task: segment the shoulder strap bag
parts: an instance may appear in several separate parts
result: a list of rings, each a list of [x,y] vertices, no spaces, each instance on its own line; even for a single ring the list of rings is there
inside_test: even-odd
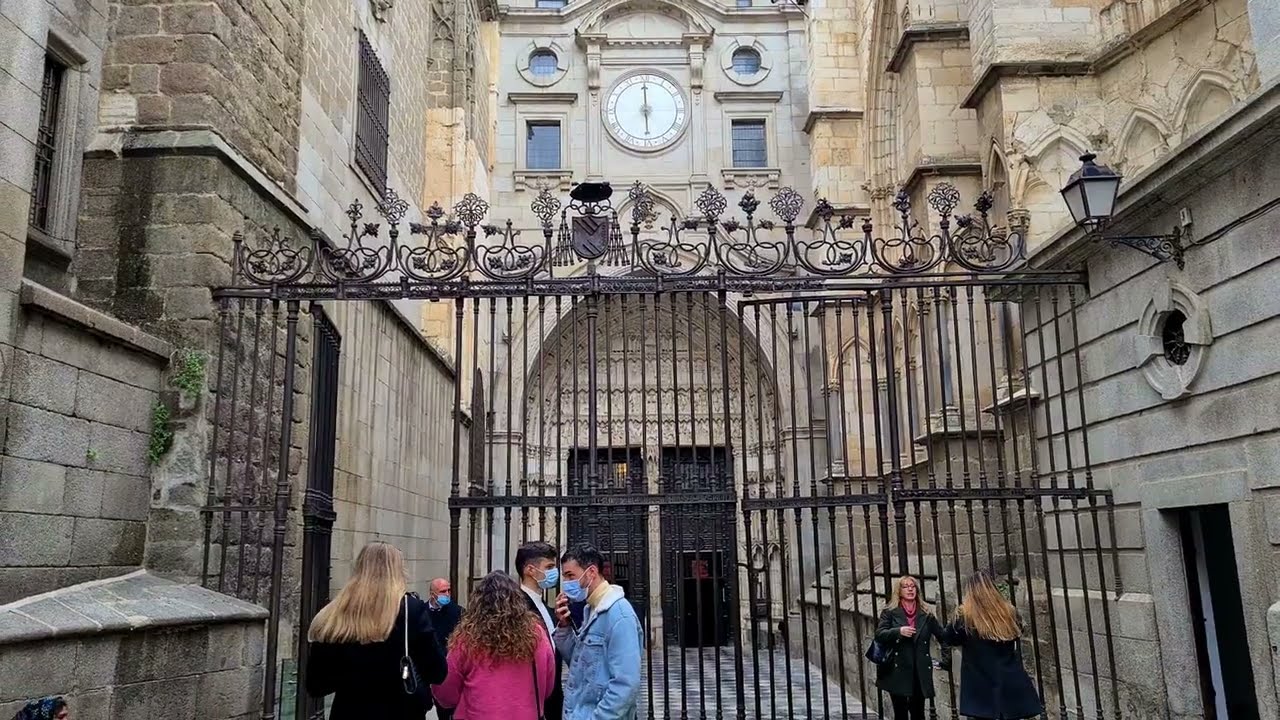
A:
[[[429,689],[422,679],[409,651],[409,622],[408,593],[403,598],[404,627],[403,642],[403,655],[400,663],[402,684],[405,694],[415,698],[424,710],[431,710],[433,703]]]

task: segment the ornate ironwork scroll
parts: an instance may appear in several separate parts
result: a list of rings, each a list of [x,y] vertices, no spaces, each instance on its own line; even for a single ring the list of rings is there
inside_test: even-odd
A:
[[[870,220],[842,213],[822,197],[815,201],[812,227],[797,224],[807,199],[785,186],[765,202],[749,189],[736,204],[737,214],[729,215],[729,199],[710,185],[696,199],[693,215],[660,217],[652,190],[637,181],[629,188],[630,222],[625,234],[607,182],[578,184],[566,203],[544,187],[530,204],[542,241],[527,243],[512,219],[487,223],[490,205],[474,194],[467,194],[447,212],[437,203],[428,208],[422,221],[409,223],[408,241],[400,231],[409,205],[391,190],[376,209],[385,223],[366,222],[363,204],[353,201],[347,212],[351,227],[335,245],[317,233],[301,245],[275,232],[253,247],[236,238],[236,276],[256,287],[314,283],[344,286],[381,283],[444,283],[457,280],[523,281],[555,277],[558,268],[613,266],[652,276],[678,278],[704,274],[754,279],[775,276],[826,278],[911,276],[932,273],[992,274],[1016,269],[1025,257],[1022,231],[997,226],[990,215],[992,196],[984,191],[973,205],[976,214],[952,215],[960,202],[959,190],[947,183],[936,184],[926,199],[938,231],[927,233],[908,192],[899,191],[892,203],[897,215],[892,234],[877,235]],[[761,217],[764,205],[774,217]]]

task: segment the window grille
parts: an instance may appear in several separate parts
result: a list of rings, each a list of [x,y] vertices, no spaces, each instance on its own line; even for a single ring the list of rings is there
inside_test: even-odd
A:
[[[359,73],[357,93],[358,101],[355,146],[355,160],[358,167],[373,184],[380,195],[386,191],[387,173],[390,80],[367,37],[362,31],[359,35]]]
[[[731,132],[732,148],[732,163],[734,167],[745,168],[758,168],[767,166],[766,122],[762,119],[732,120]]]
[[[546,170],[561,169],[561,132],[560,123],[556,121],[532,121],[527,124],[526,160],[526,168],[533,170]]]
[[[529,60],[529,70],[535,76],[544,77],[554,75],[558,69],[558,59],[555,53],[548,49],[538,49],[531,54]]]
[[[45,57],[39,120],[37,132],[32,187],[32,198],[29,211],[29,224],[40,231],[48,232],[50,228],[55,157],[58,138],[58,120],[63,82],[66,68],[49,55]]]
[[[740,75],[748,76],[756,74],[760,70],[761,62],[761,56],[756,50],[749,48],[739,48],[732,54],[732,65],[735,72]]]

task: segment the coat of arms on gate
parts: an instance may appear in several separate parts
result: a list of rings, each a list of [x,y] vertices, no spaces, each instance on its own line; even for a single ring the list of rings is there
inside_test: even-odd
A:
[[[610,226],[608,218],[604,216],[586,215],[573,217],[572,246],[576,254],[583,259],[593,260],[602,256],[607,251]]]

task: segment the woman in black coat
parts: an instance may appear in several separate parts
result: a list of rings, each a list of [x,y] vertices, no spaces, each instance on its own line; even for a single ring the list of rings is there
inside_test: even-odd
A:
[[[356,561],[352,576],[336,597],[317,614],[309,629],[310,651],[307,668],[307,692],[317,697],[335,694],[329,720],[422,720],[431,706],[428,685],[443,682],[447,673],[446,659],[433,630],[427,604],[415,595],[406,592],[406,574],[402,552],[388,543],[374,542],[362,549]],[[406,694],[401,667],[406,647],[421,679],[420,693]]]
[[[941,636],[945,643],[963,648],[959,710],[961,715],[980,720],[1021,720],[1038,716],[1043,712],[1043,705],[1032,681],[1022,665],[1020,630],[1016,610],[995,585],[990,574],[984,571],[974,575],[968,583],[955,620],[943,630]]]
[[[890,654],[888,660],[878,667],[877,686],[891,696],[895,720],[925,720],[925,700],[935,697],[929,639],[938,637],[942,629],[931,609],[919,596],[919,584],[912,576],[902,576],[895,584],[892,598],[881,615],[875,639]]]

